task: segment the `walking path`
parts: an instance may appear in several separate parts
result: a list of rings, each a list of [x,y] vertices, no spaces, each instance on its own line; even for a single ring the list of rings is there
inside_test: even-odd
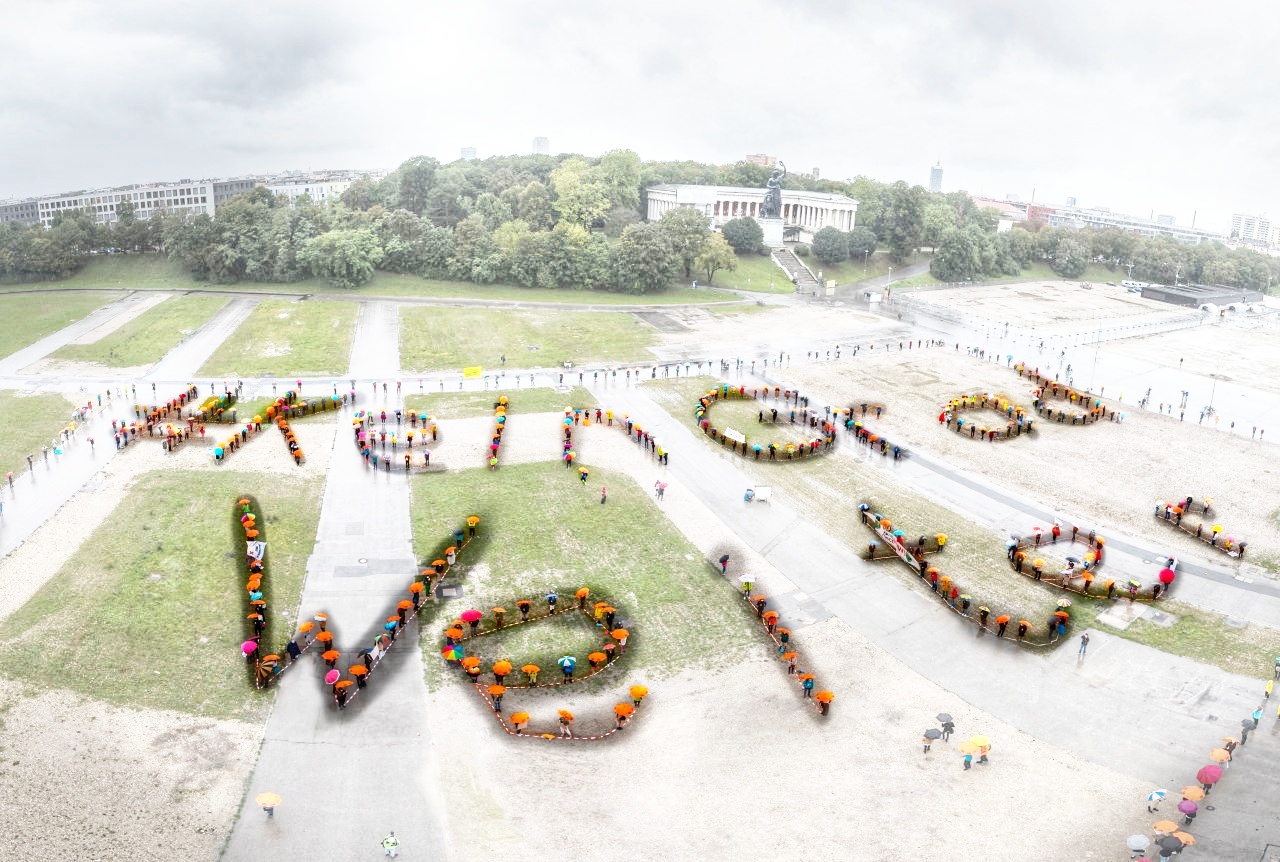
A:
[[[443,858],[444,848],[436,789],[421,785],[422,763],[432,755],[427,730],[427,695],[417,622],[411,622],[371,676],[369,686],[340,715],[333,706],[328,687],[322,684],[323,667],[313,656],[302,659],[309,665],[283,678],[241,814],[222,857],[228,861],[302,857],[313,853],[323,835],[326,858],[353,859],[372,854],[383,835],[392,830],[420,858]],[[301,613],[328,612],[341,663],[348,666],[358,646],[371,644],[418,570],[412,542],[409,485],[404,475],[370,471],[348,442],[350,412],[345,409],[339,417],[318,531],[301,598]],[[385,376],[399,367],[398,310],[393,302],[362,303],[348,377]],[[252,800],[264,790],[279,792],[286,801],[279,818],[266,818]],[[372,403],[386,402],[379,392]]]
[[[193,379],[198,371],[229,336],[246,320],[257,304],[257,300],[246,298],[237,298],[218,311],[200,329],[171,350],[147,372],[145,379],[149,381],[165,381],[180,386]]]
[[[133,293],[97,309],[78,321],[70,324],[14,353],[0,359],[0,378],[17,374],[24,368],[101,326],[120,315],[133,314],[138,307],[144,310],[156,301],[146,293]]]

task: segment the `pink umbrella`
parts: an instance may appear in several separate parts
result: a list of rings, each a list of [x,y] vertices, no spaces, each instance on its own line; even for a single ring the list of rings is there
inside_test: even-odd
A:
[[[473,609],[465,610],[461,615],[461,619],[467,622],[474,622],[482,619],[483,615],[480,611]]]
[[[1165,568],[1160,571],[1158,576],[1161,583],[1167,586],[1173,582],[1176,576],[1175,572],[1169,568]]]
[[[341,672],[337,669],[333,669],[328,671],[325,677],[325,684],[331,685],[337,682],[341,676]]]
[[[1178,811],[1184,814],[1195,814],[1198,810],[1198,806],[1193,800],[1185,799],[1178,803],[1177,807]]]
[[[1207,784],[1211,785],[1215,783],[1221,778],[1223,771],[1221,767],[1216,765],[1211,764],[1203,767],[1196,774],[1197,780],[1203,784]]]
[[[249,655],[258,649],[258,645],[256,641],[249,640],[242,643],[241,647],[244,654]]]

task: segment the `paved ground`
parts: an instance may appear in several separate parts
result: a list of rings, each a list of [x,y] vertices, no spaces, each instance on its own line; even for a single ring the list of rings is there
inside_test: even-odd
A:
[[[936,604],[808,524],[780,498],[767,506],[743,504],[742,489],[755,483],[745,462],[705,447],[686,424],[668,416],[641,391],[622,384],[598,392],[614,409],[646,417],[672,453],[670,469],[708,506],[797,586],[792,595],[776,597],[788,618],[821,619],[835,614],[912,668],[987,711],[1063,748],[1173,790],[1188,782],[1218,738],[1234,732],[1261,696],[1259,683],[1094,631],[1088,656],[1080,660],[1072,643],[1048,656],[1028,654],[1010,644],[977,635]],[[235,860],[312,851],[321,835],[331,858],[354,858],[376,852],[377,841],[391,828],[419,855],[441,856],[438,791],[399,776],[422,774],[421,761],[431,756],[431,741],[424,736],[427,702],[420,653],[408,631],[364,697],[342,715],[320,707],[325,693],[314,667],[298,668],[282,684],[240,819],[228,843],[225,858]],[[402,477],[367,473],[339,432],[301,607],[331,612],[341,647],[366,642],[417,567],[410,541],[407,485]],[[1267,841],[1280,845],[1277,822],[1266,809],[1280,794],[1280,730],[1273,705],[1260,730],[1211,799],[1216,809],[1197,820],[1194,833],[1232,853],[1217,858],[1256,858]],[[7,551],[81,487],[114,451],[96,419],[97,452],[80,442],[56,465],[18,478],[15,492],[22,505],[6,507],[0,551]],[[906,482],[941,489],[997,523],[1013,518],[1045,519],[1044,507],[987,482],[970,480],[926,459],[911,459],[894,467]],[[1258,618],[1280,619],[1275,590],[1266,584],[1243,588],[1210,566],[1185,566],[1184,599]],[[394,302],[363,302],[351,376],[386,379],[396,373],[398,323]],[[238,300],[152,370],[151,378],[184,380],[248,306]],[[125,309],[124,299],[0,362],[0,385],[23,367]],[[1151,549],[1116,534],[1110,566],[1140,565]],[[285,796],[288,815],[268,820],[252,805],[252,795],[269,788]],[[949,633],[948,649],[938,649],[939,633]],[[554,372],[533,372],[544,385]]]

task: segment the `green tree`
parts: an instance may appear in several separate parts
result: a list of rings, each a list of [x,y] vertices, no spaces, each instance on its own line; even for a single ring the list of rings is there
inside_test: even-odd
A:
[[[686,277],[691,277],[694,262],[711,234],[707,217],[692,207],[680,206],[666,212],[662,216],[658,224],[668,237],[672,250],[681,263]]]
[[[603,230],[606,236],[613,238],[619,237],[625,228],[640,221],[640,217],[635,209],[619,206],[615,206],[606,214],[603,225]]]
[[[1058,241],[1051,264],[1052,269],[1063,278],[1070,279],[1076,279],[1085,272],[1089,262],[1089,247],[1082,241],[1074,237],[1066,236]]]
[[[716,272],[722,269],[730,271],[736,270],[738,263],[734,250],[722,234],[714,233],[707,238],[695,262],[698,271],[705,274],[707,284],[711,283]]]
[[[925,206],[922,219],[921,240],[922,244],[936,249],[940,243],[943,236],[958,225],[956,211],[946,199],[934,195]]]
[[[638,155],[630,150],[614,150],[604,154],[595,170],[595,175],[599,184],[603,189],[609,201],[610,207],[627,209],[638,213],[640,194],[641,162]]]
[[[436,181],[436,175],[440,165],[436,159],[426,156],[417,156],[407,160],[396,170],[396,206],[421,216],[427,209]]]
[[[672,246],[668,232],[658,223],[643,223],[630,226],[623,233],[617,245],[615,262],[618,288],[623,292],[639,294],[658,292],[666,289],[679,269],[680,260]]]
[[[930,272],[936,278],[945,282],[972,281],[981,271],[981,261],[974,234],[970,231],[950,227],[942,237],[930,262]]]
[[[497,277],[494,268],[495,249],[492,239],[481,218],[473,214],[459,222],[453,232],[453,257],[450,263],[451,274],[456,278],[486,283],[493,281]]]
[[[815,258],[824,265],[833,265],[848,258],[848,243],[846,235],[835,227],[828,226],[821,229],[814,234],[811,246]]]
[[[483,219],[487,229],[494,230],[501,225],[513,219],[514,215],[512,210],[499,196],[489,192],[484,192],[477,197],[471,211]]]
[[[341,203],[354,210],[366,211],[383,202],[379,194],[378,184],[368,178],[362,177],[353,182],[340,196]]]
[[[759,252],[763,242],[763,230],[755,219],[743,217],[729,220],[722,226],[721,231],[725,239],[738,254],[753,254]]]
[[[517,204],[514,210],[515,216],[527,222],[532,230],[550,230],[555,223],[555,213],[552,206],[551,191],[541,182],[532,179],[519,191]]]
[[[923,225],[925,190],[919,186],[908,186],[903,180],[890,185],[886,195],[880,228],[875,229],[876,234],[885,241],[893,258],[897,261],[903,261],[910,257],[920,244]]]
[[[860,225],[855,227],[847,235],[847,245],[849,257],[855,260],[864,258],[864,255],[869,255],[875,252],[877,245],[877,237],[869,228]]]
[[[333,285],[344,288],[355,288],[371,280],[383,253],[376,234],[370,229],[355,230],[333,230],[308,239],[302,246],[300,257],[312,274],[324,278]]]
[[[609,208],[610,203],[607,190],[597,177],[591,166],[582,158],[569,158],[551,173],[551,186],[554,193],[553,207],[560,219],[590,228],[603,219]]]

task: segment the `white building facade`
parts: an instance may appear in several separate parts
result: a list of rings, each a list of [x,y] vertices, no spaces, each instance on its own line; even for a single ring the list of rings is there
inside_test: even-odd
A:
[[[647,188],[647,219],[656,222],[664,213],[681,206],[691,206],[709,218],[713,227],[718,228],[731,219],[746,217],[757,218],[766,193],[764,189],[674,184],[664,184]],[[811,234],[825,227],[834,227],[842,231],[851,231],[855,225],[858,202],[845,196],[819,192],[782,189],[782,220],[787,228],[797,228],[803,233]]]
[[[214,212],[214,183],[210,181],[182,181],[174,183],[142,185],[68,193],[35,199],[37,222],[47,227],[51,225],[58,212],[87,211],[93,214],[97,223],[104,224],[117,222],[119,209],[127,202],[132,205],[136,219],[148,219],[158,210],[178,214],[207,214],[212,216]]]

